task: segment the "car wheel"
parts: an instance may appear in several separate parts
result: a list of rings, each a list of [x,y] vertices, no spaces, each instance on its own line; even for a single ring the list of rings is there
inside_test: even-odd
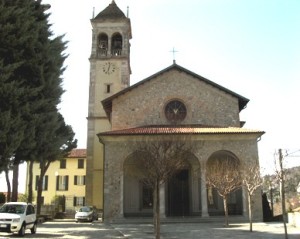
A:
[[[31,234],[35,234],[37,229],[37,223],[34,223],[33,227],[31,229]]]
[[[24,236],[25,234],[25,224],[23,223],[18,233],[20,237],[21,236]]]

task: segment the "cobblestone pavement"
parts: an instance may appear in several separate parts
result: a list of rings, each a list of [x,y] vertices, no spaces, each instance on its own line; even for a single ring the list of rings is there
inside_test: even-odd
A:
[[[198,238],[223,239],[231,238],[244,239],[284,239],[284,228],[282,223],[257,223],[253,224],[253,232],[249,232],[249,224],[245,223],[239,224],[231,224],[229,228],[224,228],[223,224],[213,223],[175,223],[171,224],[163,224],[161,227],[161,239],[194,239]],[[149,224],[141,224],[139,225],[135,224],[129,225],[131,224],[118,225],[112,224],[111,226],[116,230],[120,232],[124,237],[120,238],[141,239],[153,239],[153,226]],[[300,239],[300,228],[288,227],[289,239]]]

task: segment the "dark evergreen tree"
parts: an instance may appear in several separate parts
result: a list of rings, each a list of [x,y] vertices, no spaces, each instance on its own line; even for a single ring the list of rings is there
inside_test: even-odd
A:
[[[41,164],[58,159],[63,151],[67,151],[76,146],[76,141],[73,140],[74,134],[70,126],[65,125],[64,119],[59,113],[57,107],[63,94],[61,74],[64,70],[63,64],[66,57],[63,53],[66,47],[66,42],[63,42],[63,36],[53,37],[48,22],[49,15],[45,13],[46,6],[42,4],[40,0],[0,0],[0,98],[1,102],[0,111],[0,170],[8,172],[9,166],[14,166],[13,195],[13,200],[17,200],[18,189],[18,165],[25,161],[40,161]],[[32,185],[28,192],[32,194]],[[33,184],[31,178],[29,184]],[[65,146],[70,144],[70,148]]]
[[[1,102],[0,109],[1,118],[0,119],[0,149],[1,169],[7,173],[10,166],[14,159],[16,149],[17,149],[25,136],[26,123],[23,119],[22,114],[27,110],[29,105],[24,100],[24,96],[35,93],[26,85],[27,79],[27,75],[30,72],[26,66],[29,58],[28,51],[32,48],[32,44],[38,40],[35,25],[36,27],[35,19],[32,15],[32,11],[34,7],[31,0],[8,1],[2,0],[0,3],[0,98]],[[7,179],[8,193],[8,202],[10,199],[10,183]]]
[[[13,182],[13,199],[17,198],[18,178],[18,165],[26,161],[33,161],[38,158],[37,151],[37,141],[39,141],[37,129],[37,125],[43,122],[43,114],[44,112],[48,113],[49,109],[56,111],[56,107],[60,103],[60,99],[63,92],[61,85],[62,80],[59,76],[64,72],[63,63],[66,57],[62,53],[65,48],[65,44],[62,40],[62,37],[58,37],[51,41],[52,34],[49,28],[48,20],[49,14],[45,14],[45,5],[41,4],[41,1],[34,1],[34,10],[32,13],[36,20],[38,36],[38,41],[35,43],[33,51],[29,52],[32,56],[28,62],[28,65],[31,66],[31,72],[32,80],[27,82],[29,87],[37,90],[35,95],[28,94],[25,101],[30,103],[30,108],[27,114],[24,114],[24,120],[29,124],[25,131],[26,139],[22,141],[16,152],[14,161]],[[32,201],[32,174],[30,170],[29,175],[28,200]],[[42,127],[38,130],[45,130],[47,129]]]

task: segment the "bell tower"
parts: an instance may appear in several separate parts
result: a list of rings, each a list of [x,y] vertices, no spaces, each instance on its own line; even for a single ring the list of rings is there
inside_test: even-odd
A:
[[[103,145],[98,141],[97,133],[108,131],[112,128],[101,103],[102,100],[116,93],[130,85],[130,76],[131,72],[130,63],[130,52],[131,26],[130,20],[118,7],[114,0],[108,6],[91,20],[92,30],[92,43],[90,61],[90,73],[89,94],[88,113],[87,152],[86,175],[86,204],[95,206],[100,209],[103,209]]]

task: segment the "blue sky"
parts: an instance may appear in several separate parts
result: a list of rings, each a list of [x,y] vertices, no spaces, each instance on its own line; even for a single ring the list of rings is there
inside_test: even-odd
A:
[[[175,55],[176,63],[200,75],[250,99],[247,108],[241,112],[241,119],[246,121],[245,128],[252,128],[267,131],[259,143],[259,155],[262,166],[267,168],[273,161],[273,153],[280,148],[287,149],[294,152],[300,148],[299,138],[300,132],[300,114],[298,106],[300,99],[299,93],[300,83],[300,1],[294,0],[161,0],[142,1],[138,0],[116,0],[117,4],[126,15],[128,6],[132,25],[131,56],[131,64],[132,70],[131,85],[171,65],[173,58],[171,51],[173,47],[178,51]],[[64,75],[64,87],[66,91],[62,99],[61,110],[68,124],[72,125],[81,148],[86,148],[86,124],[89,76],[89,58],[91,47],[91,28],[90,21],[94,7],[97,14],[110,4],[112,0],[88,0],[82,1],[62,0],[43,0],[52,4],[50,22],[53,23],[52,29],[55,34],[66,34],[65,40],[69,41],[67,53],[70,55],[66,62],[68,68]],[[296,163],[300,158],[289,158]]]
[[[296,0],[155,0],[148,1],[134,0],[116,0],[117,4],[126,15],[128,5],[131,20],[133,37],[131,41],[131,66],[132,70],[131,83],[135,83],[171,65],[173,60],[171,51],[174,46],[177,51],[175,57],[178,64],[251,100],[241,114],[241,120],[247,121],[244,127],[267,131],[259,143],[259,154],[261,165],[265,168],[273,167],[274,153],[279,147],[293,152],[300,149],[300,114],[299,110],[300,94],[300,1]],[[66,0],[43,0],[43,3],[50,3],[52,30],[55,35],[65,34],[65,40],[69,42],[66,52],[69,56],[66,62],[67,69],[63,76],[65,93],[62,98],[61,111],[67,123],[71,124],[79,142],[78,148],[86,148],[86,135],[89,76],[89,60],[91,45],[91,20],[94,7],[96,15],[110,4],[112,0],[86,0],[82,1]],[[289,165],[300,165],[300,157],[291,157],[286,160]]]

